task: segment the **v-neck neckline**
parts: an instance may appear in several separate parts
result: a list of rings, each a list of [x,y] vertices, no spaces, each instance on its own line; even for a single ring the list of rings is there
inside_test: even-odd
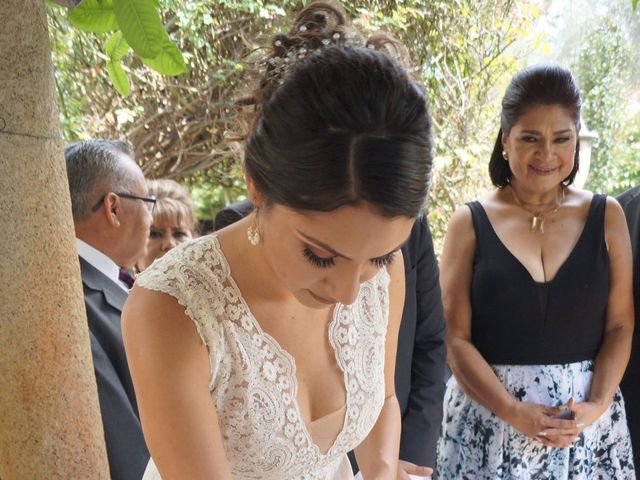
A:
[[[553,284],[560,275],[564,268],[572,259],[576,251],[583,240],[588,227],[593,215],[595,193],[591,199],[585,222],[576,242],[571,250],[560,266],[551,280],[540,282],[535,280],[530,272],[521,261],[505,244],[495,230],[483,205],[479,201],[478,203],[488,225],[491,233],[495,238],[501,247],[519,266],[523,270],[530,281],[537,286],[549,286]]]
[[[309,443],[319,455],[325,457],[331,454],[338,442],[345,433],[347,424],[349,401],[349,396],[347,372],[342,368],[341,362],[336,361],[338,368],[342,371],[345,396],[345,410],[341,428],[338,434],[327,451],[323,453],[313,439],[301,414],[300,405],[297,395],[298,391],[297,367],[295,357],[291,354],[272,336],[263,329],[245,299],[233,276],[231,268],[216,235],[213,236],[214,246],[218,253],[225,273],[225,277],[235,291],[244,310],[243,314],[250,320],[251,325],[272,349],[291,367],[289,377],[292,387],[293,396],[292,400],[301,429]],[[335,303],[331,318],[327,326],[327,338],[337,360],[339,355],[336,347],[337,343],[332,340],[329,335],[343,308],[343,304]],[[334,411],[309,422],[311,424],[336,412]]]

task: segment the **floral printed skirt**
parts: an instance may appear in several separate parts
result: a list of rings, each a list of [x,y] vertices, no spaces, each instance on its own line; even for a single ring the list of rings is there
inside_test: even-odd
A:
[[[439,440],[437,464],[438,478],[442,480],[498,480],[543,480],[635,480],[631,442],[627,425],[623,398],[618,389],[608,410],[592,425],[586,428],[570,449],[548,447],[516,430],[466,395],[452,376],[448,381],[444,402],[443,430]],[[594,365],[591,360],[569,364],[524,366],[518,365],[497,365],[492,368],[507,390],[519,400],[553,406],[564,404],[572,397],[577,401],[585,401],[590,386]]]

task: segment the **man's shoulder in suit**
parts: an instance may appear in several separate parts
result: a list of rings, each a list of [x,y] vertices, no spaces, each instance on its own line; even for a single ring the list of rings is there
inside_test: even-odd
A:
[[[85,302],[92,302],[97,299],[119,312],[121,312],[128,295],[126,291],[80,256],[79,258]]]
[[[640,185],[632,188],[624,192],[617,197],[617,199],[624,209],[626,210],[625,207],[629,207],[632,203],[640,204]]]

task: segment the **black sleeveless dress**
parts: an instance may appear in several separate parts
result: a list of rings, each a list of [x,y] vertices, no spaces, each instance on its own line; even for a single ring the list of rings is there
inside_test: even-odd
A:
[[[551,282],[535,282],[525,268],[498,238],[480,202],[470,203],[476,238],[471,294],[472,312],[472,341],[509,392],[519,400],[553,406],[564,404],[571,398],[578,402],[587,400],[596,355],[602,340],[609,286],[609,259],[604,238],[605,195],[594,195],[583,230],[572,252]],[[523,480],[530,479],[635,480],[631,446],[622,396],[617,392],[608,410],[591,426],[587,427],[571,448],[563,449],[548,447],[522,434],[466,395],[452,376],[448,383],[444,401],[443,429],[438,448],[437,470],[439,479],[498,479]]]

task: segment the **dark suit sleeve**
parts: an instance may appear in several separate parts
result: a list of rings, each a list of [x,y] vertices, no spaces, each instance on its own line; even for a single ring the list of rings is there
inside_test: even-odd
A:
[[[420,218],[420,240],[417,253],[416,278],[417,314],[415,339],[411,372],[411,391],[407,407],[403,416],[400,454],[400,458],[423,466],[435,467],[437,441],[439,436],[442,418],[442,405],[444,393],[444,373],[446,358],[445,342],[446,326],[443,311],[439,281],[439,271],[434,251],[432,238],[425,217]]]
[[[143,437],[141,425],[123,386],[119,381],[119,377],[103,347],[91,332],[91,344],[97,383],[99,400],[102,416],[111,477],[114,480],[140,480],[143,474],[149,459],[149,454]]]
[[[633,253],[633,285],[635,309],[635,326],[633,335],[631,356],[624,376],[620,386],[625,402],[628,426],[630,431],[634,455],[636,470],[640,472],[640,185],[626,192],[618,198],[624,210],[631,238]]]

